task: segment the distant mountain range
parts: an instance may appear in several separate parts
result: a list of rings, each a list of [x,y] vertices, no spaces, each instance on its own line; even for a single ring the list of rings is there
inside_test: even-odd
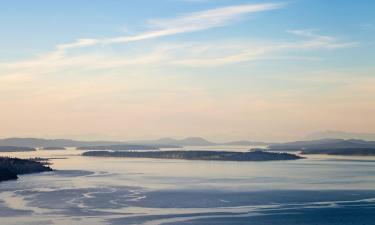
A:
[[[112,145],[108,146],[99,146],[79,147],[76,149],[81,150],[114,150],[118,151],[137,150],[159,150],[159,148],[151,146],[137,145]]]
[[[258,142],[243,140],[239,141],[225,142],[212,142],[200,137],[190,137],[183,139],[163,138],[157,140],[136,142],[136,143],[145,144],[152,144],[167,145],[188,146],[204,146],[223,145],[240,145],[245,146],[264,145],[268,145],[268,143],[262,142]]]
[[[167,145],[186,146],[207,146],[214,145],[214,143],[199,137],[188,137],[188,138],[177,140],[179,139],[167,138],[162,138],[157,140],[145,141],[136,142],[136,143],[147,144],[158,144]]]
[[[80,141],[68,139],[50,139],[30,138],[9,138],[5,139],[0,139],[0,146],[7,146],[28,147],[32,148],[43,147],[73,147],[94,146],[99,146],[112,145],[123,144],[126,142],[104,141]]]
[[[375,141],[375,133],[358,133],[352,132],[336,131],[328,130],[326,131],[317,132],[307,135],[306,138],[308,140],[329,139],[359,139],[369,141]]]
[[[134,141],[125,142],[119,141],[81,141],[69,139],[52,139],[30,138],[12,138],[0,139],[0,146],[15,146],[19,147],[42,148],[49,148],[53,147],[57,148],[72,147],[85,147],[106,146],[123,145],[121,146],[130,145],[144,145],[153,147],[158,148],[178,148],[182,146],[202,146],[225,145],[241,145],[245,146],[264,145],[268,144],[263,142],[241,141],[237,141],[221,143],[215,143],[199,137],[190,137],[188,138],[182,139],[164,138],[156,140]]]

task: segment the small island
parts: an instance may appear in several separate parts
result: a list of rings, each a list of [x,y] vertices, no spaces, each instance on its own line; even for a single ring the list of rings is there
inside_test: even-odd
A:
[[[44,163],[33,160],[23,159],[4,157],[0,157],[0,182],[3,181],[17,179],[18,175],[25,174],[36,173],[41,172],[52,171],[52,169]]]
[[[40,150],[66,150],[66,148],[62,147],[44,147]]]
[[[131,152],[109,151],[92,151],[88,152],[84,152],[82,155],[84,156],[105,157],[116,157],[139,158],[147,158],[170,159],[199,160],[227,161],[262,161],[285,160],[293,160],[302,159],[303,157],[294,154],[286,153],[282,153],[259,151],[240,152],[218,151],[167,151],[145,152],[137,152],[135,151]]]
[[[27,147],[10,146],[0,146],[0,152],[23,152],[36,151],[36,149],[35,148]]]

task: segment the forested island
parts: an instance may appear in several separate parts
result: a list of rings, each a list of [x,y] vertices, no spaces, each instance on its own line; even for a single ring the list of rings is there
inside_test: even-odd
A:
[[[280,153],[259,151],[239,152],[217,151],[166,151],[144,152],[137,152],[105,151],[89,151],[82,154],[84,156],[107,157],[117,157],[140,158],[149,158],[172,159],[197,160],[231,161],[261,161],[284,160],[295,160],[304,158],[297,155],[288,153]]]
[[[35,173],[39,172],[52,171],[50,167],[46,165],[42,162],[40,162],[33,160],[22,159],[5,157],[0,157],[0,182],[2,181],[16,179],[18,178],[18,175],[24,174]]]

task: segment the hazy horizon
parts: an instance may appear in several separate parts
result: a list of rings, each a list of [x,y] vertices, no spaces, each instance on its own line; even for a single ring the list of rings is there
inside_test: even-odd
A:
[[[375,18],[373,14],[374,1],[302,1],[189,0],[137,1],[130,4],[125,1],[74,1],[52,2],[36,0],[19,2],[15,1],[3,2],[0,23],[3,32],[0,38],[0,137],[28,137],[118,140],[140,140],[167,137],[179,138],[196,136],[215,141],[247,140],[256,141],[289,141],[303,138],[313,133],[329,130],[335,130],[353,133],[375,133],[375,70],[373,60],[375,56]]]
[[[130,139],[118,137],[103,136],[93,135],[80,135],[74,136],[70,135],[60,136],[50,136],[46,135],[42,136],[16,136],[0,137],[0,139],[17,138],[57,139],[70,139],[82,141],[108,141],[129,142],[133,142],[152,141],[166,138],[170,138],[174,139],[179,140],[190,138],[201,138],[213,142],[218,143],[222,143],[236,141],[246,141],[271,143],[272,142],[282,142],[295,141],[308,140],[331,139],[357,139],[369,141],[375,141],[375,133],[360,133],[340,131],[326,130],[327,131],[322,131],[310,133],[304,136],[298,137],[294,139],[282,140],[260,140],[254,139],[250,137],[239,139],[213,139],[201,136],[195,136],[193,135],[176,137],[176,136],[151,137],[147,138],[139,139]]]

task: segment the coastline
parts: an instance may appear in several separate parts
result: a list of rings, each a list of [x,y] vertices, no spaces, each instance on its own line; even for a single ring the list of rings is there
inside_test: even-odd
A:
[[[36,173],[43,172],[52,171],[52,168],[51,168],[45,164],[45,163],[33,160],[28,159],[24,159],[5,157],[0,157],[0,182],[9,180],[13,180],[18,179],[18,176],[24,174]]]

